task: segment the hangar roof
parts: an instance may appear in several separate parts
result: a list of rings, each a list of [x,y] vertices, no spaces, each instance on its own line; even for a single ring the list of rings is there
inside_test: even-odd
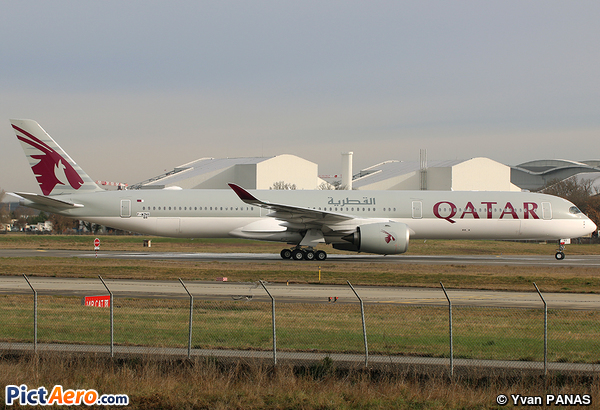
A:
[[[577,175],[580,177],[585,174],[591,176],[595,173],[600,172],[600,160],[573,161],[569,160],[553,159],[555,160],[540,160],[530,161],[511,167],[511,182],[516,185],[528,190],[538,190],[555,180],[563,180]],[[587,178],[595,180],[597,178]]]
[[[420,161],[400,161],[392,160],[383,162],[362,170],[357,174],[354,175],[352,185],[356,188],[367,185],[386,180],[397,176],[421,170]],[[460,164],[466,160],[446,160],[444,161],[428,161],[427,166],[429,168],[438,168],[451,167]]]
[[[246,164],[256,164],[276,157],[244,157],[240,158],[202,158],[179,166],[168,172],[141,182],[131,187],[133,189],[143,186],[154,185],[174,184],[187,179],[195,175],[205,174],[229,168],[235,165]]]

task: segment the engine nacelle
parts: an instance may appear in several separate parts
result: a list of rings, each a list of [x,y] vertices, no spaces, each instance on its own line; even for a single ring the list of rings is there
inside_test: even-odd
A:
[[[339,249],[379,254],[400,254],[406,252],[408,248],[410,232],[408,227],[405,223],[391,222],[384,223],[375,223],[358,226],[355,232],[342,238],[350,243],[348,244],[333,244],[334,248]]]

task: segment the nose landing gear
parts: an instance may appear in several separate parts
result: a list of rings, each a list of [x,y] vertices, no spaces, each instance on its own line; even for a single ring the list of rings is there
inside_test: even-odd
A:
[[[559,248],[556,252],[555,257],[557,260],[561,260],[565,259],[565,254],[564,252],[565,246],[568,242],[569,244],[568,240],[562,239],[558,241]]]

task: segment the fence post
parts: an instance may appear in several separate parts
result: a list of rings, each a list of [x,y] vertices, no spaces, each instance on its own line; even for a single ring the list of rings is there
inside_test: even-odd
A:
[[[273,358],[274,366],[278,365],[277,364],[276,343],[276,331],[275,310],[275,300],[266,287],[263,281],[261,279],[259,282],[266,292],[271,299],[272,305],[272,321],[273,343]]]
[[[449,333],[450,355],[450,377],[453,378],[453,340],[452,317],[452,306],[451,301],[442,282],[440,280],[440,284],[448,301],[449,313]]]
[[[98,276],[106,289],[109,293],[110,297],[110,353],[111,357],[114,357],[114,328],[113,313],[113,309],[114,301],[113,294],[107,286],[103,279],[99,274]]]
[[[23,274],[23,276],[32,290],[34,294],[34,321],[33,325],[34,335],[34,343],[33,341],[34,349],[34,353],[38,354],[37,353],[37,292],[33,287],[25,274]]]
[[[369,366],[368,365],[368,348],[367,337],[365,320],[364,309],[364,305],[362,300],[358,294],[355,290],[351,283],[347,280],[347,282],[350,287],[358,299],[360,303],[362,321],[363,333],[365,352],[365,367]]]
[[[188,294],[190,298],[189,324],[189,328],[188,349],[188,359],[192,358],[191,357],[192,334],[193,306],[193,296],[189,291],[185,285],[181,278],[178,279]]]
[[[534,285],[539,295],[543,302],[544,306],[544,376],[547,376],[547,304],[543,296],[540,291],[535,282],[533,282]]]

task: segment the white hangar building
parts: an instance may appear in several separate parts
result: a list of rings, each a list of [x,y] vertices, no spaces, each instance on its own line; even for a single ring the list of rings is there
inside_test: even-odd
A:
[[[445,190],[461,191],[468,190],[491,191],[521,191],[520,187],[511,183],[511,168],[505,165],[487,158],[480,157],[467,160],[437,161],[429,161],[426,167],[422,166],[421,162],[417,161],[411,162],[387,161],[362,170],[353,176],[352,183],[352,189],[365,190]]]
[[[272,189],[275,183],[282,182],[295,185],[295,189],[318,190],[326,182],[318,176],[318,165],[296,156],[287,154],[269,157],[225,158],[220,159],[204,158],[179,166],[168,172],[129,187],[129,189],[159,189],[171,187],[180,187],[186,189],[228,189],[227,183],[233,182],[248,189]],[[343,181],[344,185],[357,190],[444,190],[521,191],[519,187],[511,183],[511,168],[488,158],[474,158],[469,160],[430,161],[425,168],[420,161],[386,161],[362,170],[352,176],[352,182]],[[346,175],[351,175],[352,152],[343,156],[342,166]]]
[[[293,155],[286,155],[269,157],[227,158],[220,159],[210,158],[204,158],[181,165],[166,173],[131,186],[130,189],[151,188],[159,189],[176,186],[186,189],[229,189],[227,183],[235,183],[248,189],[271,189],[275,183],[283,181],[288,184],[293,184],[298,189],[317,189],[324,181],[318,177],[318,165],[314,163]]]

